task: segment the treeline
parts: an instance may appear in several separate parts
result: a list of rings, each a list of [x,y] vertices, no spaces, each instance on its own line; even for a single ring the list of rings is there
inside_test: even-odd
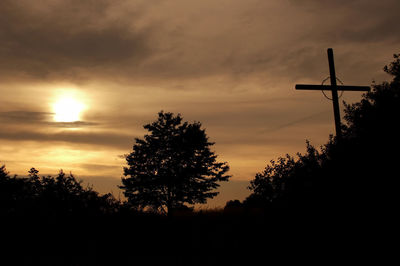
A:
[[[14,176],[10,176],[4,165],[0,167],[0,215],[5,216],[12,216],[31,215],[47,217],[58,216],[76,216],[99,215],[109,215],[117,212],[122,208],[122,203],[118,201],[110,194],[101,195],[90,187],[83,187],[82,182],[77,180],[71,173],[68,175],[61,170],[56,177],[48,176],[39,176],[39,172],[34,168],[30,169],[29,174],[26,178]]]

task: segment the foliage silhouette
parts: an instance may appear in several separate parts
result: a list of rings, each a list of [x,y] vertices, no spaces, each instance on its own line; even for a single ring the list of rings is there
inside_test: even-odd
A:
[[[298,158],[287,156],[271,162],[263,172],[257,174],[250,184],[249,189],[253,192],[243,203],[248,206],[261,206],[265,208],[292,208],[337,209],[343,211],[377,209],[390,206],[394,207],[397,183],[395,176],[398,171],[397,163],[398,156],[389,155],[400,150],[400,140],[398,136],[397,122],[400,115],[400,55],[394,55],[395,60],[389,65],[384,67],[384,71],[393,76],[393,81],[380,84],[373,84],[373,91],[364,94],[361,102],[349,105],[345,103],[345,116],[346,124],[342,125],[343,139],[339,142],[332,138],[318,151],[307,142],[307,154],[297,154]]]
[[[235,199],[237,200],[229,200],[226,204],[224,208],[224,209],[235,208],[239,208],[243,205],[242,204],[239,200]]]
[[[61,170],[55,178],[50,176],[39,177],[39,171],[32,167],[28,173],[28,178],[10,177],[3,165],[0,169],[0,197],[1,215],[29,215],[52,216],[91,215],[97,215],[110,214],[117,211],[120,203],[110,194],[100,195],[90,187],[83,188],[81,184],[83,182],[77,180],[72,174],[67,175]]]
[[[272,160],[262,173],[257,173],[254,179],[250,181],[250,186],[248,187],[253,193],[244,200],[243,204],[246,206],[269,208],[306,207],[309,203],[311,195],[316,193],[313,188],[317,182],[319,174],[321,173],[321,161],[323,157],[314,147],[307,142],[307,153],[304,155],[297,153],[297,159],[289,155],[285,157],[281,157],[276,161]]]
[[[173,113],[165,113],[161,110],[158,114],[158,119],[154,122],[143,127],[151,133],[144,136],[144,139],[136,139],[136,143],[133,147],[133,152],[126,156],[128,167],[124,167],[124,175],[130,177],[122,178],[124,193],[132,207],[140,209],[148,208],[170,214],[172,210],[189,208],[184,204],[205,203],[208,198],[212,198],[219,193],[212,191],[219,186],[218,181],[227,181],[230,176],[225,173],[230,169],[226,162],[216,162],[217,155],[209,149],[214,143],[208,141],[205,131],[199,122],[191,123],[183,122],[179,113],[176,117]]]

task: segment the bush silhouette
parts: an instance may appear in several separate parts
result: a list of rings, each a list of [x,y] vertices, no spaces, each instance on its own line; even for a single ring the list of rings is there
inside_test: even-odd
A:
[[[391,154],[397,153],[400,147],[400,140],[397,133],[397,121],[400,116],[400,62],[399,55],[394,55],[395,60],[389,65],[384,67],[384,71],[393,76],[393,81],[380,84],[373,84],[373,90],[365,94],[360,102],[351,105],[345,104],[345,118],[346,124],[342,125],[343,139],[339,142],[332,137],[322,148],[320,152],[307,142],[307,151],[305,155],[300,154],[295,158],[288,155],[275,161],[268,165],[263,172],[257,174],[250,184],[249,188],[253,193],[244,201],[244,205],[257,206],[262,206],[266,208],[286,207],[349,210],[377,209],[394,205],[396,192],[398,169],[397,164],[398,156]]]
[[[100,195],[90,187],[84,188],[81,184],[82,182],[77,180],[72,174],[66,175],[61,169],[57,177],[45,176],[39,177],[39,171],[34,168],[30,168],[28,178],[20,178],[16,176],[10,177],[3,165],[0,169],[0,197],[1,215],[29,215],[52,216],[100,215],[113,213],[118,210],[120,203],[114,199],[111,194]]]

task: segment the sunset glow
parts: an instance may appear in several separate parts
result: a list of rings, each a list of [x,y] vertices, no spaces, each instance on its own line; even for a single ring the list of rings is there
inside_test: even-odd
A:
[[[73,98],[69,97],[65,97],[61,98],[54,104],[53,109],[55,114],[54,115],[54,120],[57,122],[72,122],[79,121],[80,119],[80,115],[83,109],[84,109],[84,105],[80,102]]]

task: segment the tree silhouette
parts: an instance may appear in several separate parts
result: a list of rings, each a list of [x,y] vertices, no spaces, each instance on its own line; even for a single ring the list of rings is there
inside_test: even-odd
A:
[[[28,209],[29,202],[30,196],[30,186],[27,186],[26,179],[19,178],[15,175],[11,177],[7,171],[4,165],[0,167],[0,214],[1,215],[11,215],[18,214],[22,210]]]
[[[224,174],[230,169],[226,162],[216,162],[217,155],[209,149],[214,143],[208,141],[205,131],[199,122],[191,123],[183,122],[179,113],[176,117],[173,113],[165,113],[162,111],[158,113],[158,119],[154,122],[143,127],[151,133],[146,135],[142,139],[136,138],[136,143],[133,147],[133,152],[126,156],[128,167],[124,167],[124,175],[130,177],[122,178],[124,193],[131,205],[139,209],[148,208],[170,214],[173,209],[187,208],[186,204],[205,203],[207,199],[216,196],[219,192],[212,191],[219,186],[218,181],[227,181],[230,176]]]
[[[344,128],[344,132],[348,138],[360,138],[364,139],[377,134],[378,136],[387,135],[391,137],[394,137],[393,133],[397,135],[393,129],[397,126],[396,121],[398,117],[400,109],[399,107],[400,97],[400,54],[394,55],[395,61],[389,65],[384,67],[385,72],[393,76],[393,80],[390,82],[384,82],[381,84],[373,84],[373,90],[365,95],[360,102],[350,105],[346,105],[345,117],[347,124]]]
[[[10,181],[11,179],[4,165],[3,164],[0,168],[0,215],[4,215],[8,213],[8,208],[11,202],[10,203],[11,196],[10,185]]]
[[[0,180],[2,180],[8,177],[8,174],[5,168],[5,165],[2,165],[0,168]]]
[[[397,199],[397,177],[399,172],[398,165],[398,153],[400,149],[400,140],[398,132],[398,122],[400,115],[400,54],[394,54],[394,61],[384,67],[384,71],[392,77],[391,81],[378,84],[373,83],[373,90],[363,96],[363,99],[358,103],[350,105],[346,105],[345,116],[347,123],[343,131],[347,141],[341,146],[329,146],[334,154],[343,153],[341,160],[348,169],[349,175],[354,176],[353,180],[357,184],[358,192],[364,195],[363,199],[368,198],[367,205],[379,208],[386,206],[394,206]],[[345,161],[351,156],[352,167]]]

